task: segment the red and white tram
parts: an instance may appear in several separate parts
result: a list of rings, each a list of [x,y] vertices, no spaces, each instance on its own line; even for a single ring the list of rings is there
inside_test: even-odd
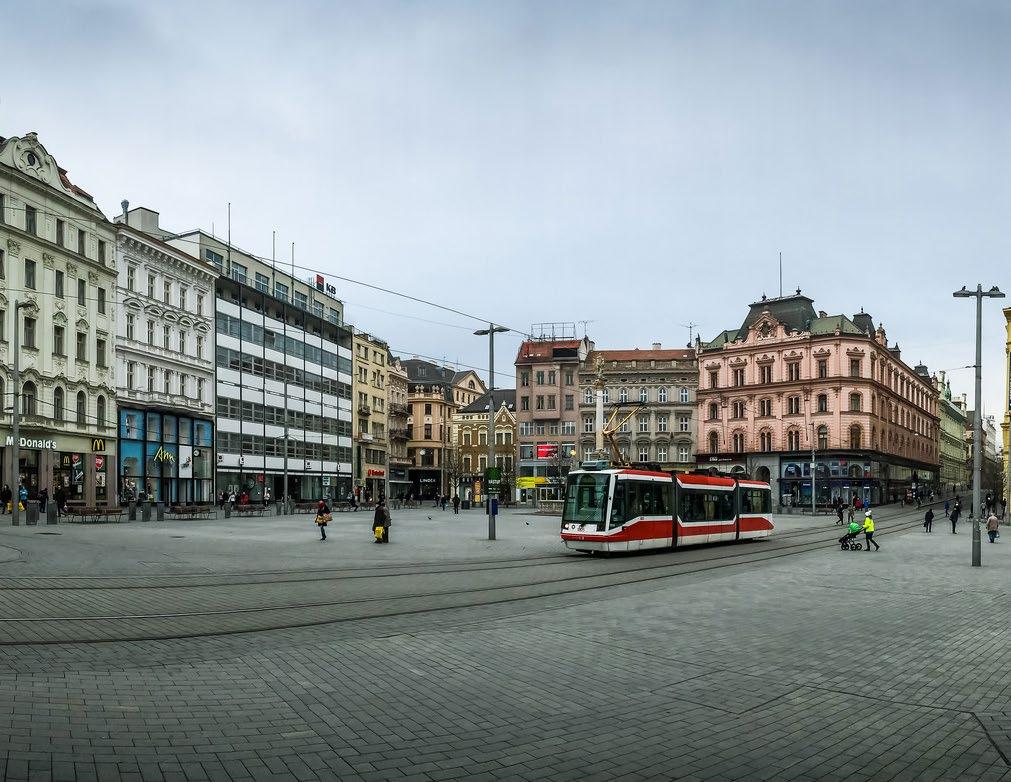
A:
[[[608,469],[586,468],[570,472],[568,476],[560,537],[568,548],[584,552],[621,552],[768,537],[772,531],[770,486],[767,482],[695,473],[672,473],[623,467]]]

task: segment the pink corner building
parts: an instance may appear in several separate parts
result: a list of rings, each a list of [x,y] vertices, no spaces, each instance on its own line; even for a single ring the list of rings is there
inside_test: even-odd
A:
[[[937,489],[939,463],[937,394],[925,365],[912,368],[902,361],[899,346],[888,344],[884,327],[863,311],[851,317],[815,311],[812,300],[798,290],[797,294],[753,302],[742,325],[699,345],[699,387],[697,396],[698,466],[749,475],[772,482],[774,494],[782,505],[810,505],[812,452],[814,448],[816,502],[829,506],[837,497],[844,502],[877,505]]]

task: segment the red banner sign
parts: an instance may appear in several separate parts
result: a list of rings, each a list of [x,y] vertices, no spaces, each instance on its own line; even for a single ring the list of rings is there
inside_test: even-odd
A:
[[[546,459],[555,457],[558,452],[558,446],[551,444],[540,444],[536,446],[536,458],[541,459]]]

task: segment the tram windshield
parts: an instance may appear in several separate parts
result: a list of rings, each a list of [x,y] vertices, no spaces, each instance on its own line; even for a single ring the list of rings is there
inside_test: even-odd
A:
[[[563,512],[563,523],[596,524],[599,530],[605,527],[605,513],[608,497],[608,489],[611,476],[606,474],[590,474],[585,473],[568,476],[566,495]]]

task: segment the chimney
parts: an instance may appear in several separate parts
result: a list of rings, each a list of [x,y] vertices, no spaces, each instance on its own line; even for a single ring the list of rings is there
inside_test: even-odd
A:
[[[653,342],[652,345],[652,350],[657,351],[661,349],[661,342]]]

